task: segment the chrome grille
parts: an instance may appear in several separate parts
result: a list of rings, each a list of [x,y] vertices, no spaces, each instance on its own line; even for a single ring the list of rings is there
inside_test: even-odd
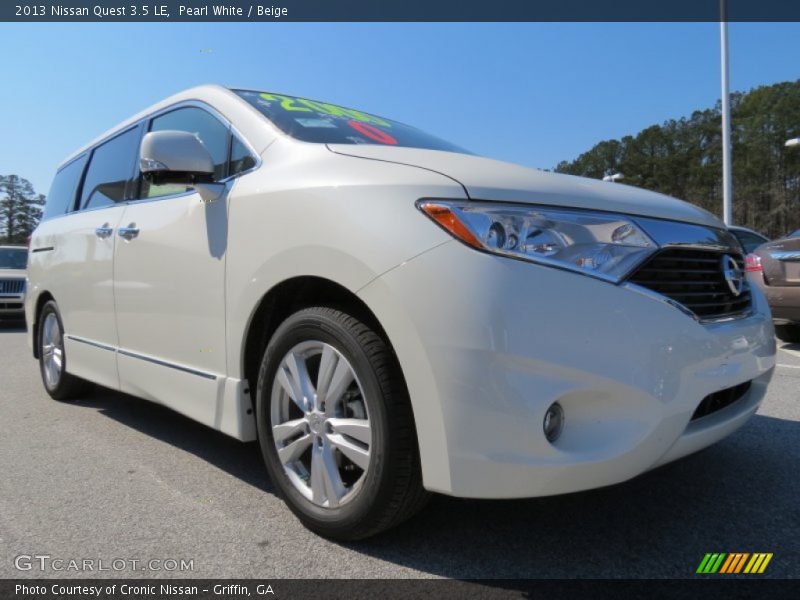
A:
[[[0,294],[19,294],[23,293],[25,286],[25,279],[0,279]]]
[[[750,291],[746,284],[741,294],[737,296],[732,292],[723,274],[722,258],[726,253],[712,250],[673,248],[667,248],[655,254],[629,277],[629,281],[663,295],[681,304],[701,319],[706,320],[740,316],[749,310],[751,303]],[[744,274],[744,259],[740,254],[728,253],[734,260]]]

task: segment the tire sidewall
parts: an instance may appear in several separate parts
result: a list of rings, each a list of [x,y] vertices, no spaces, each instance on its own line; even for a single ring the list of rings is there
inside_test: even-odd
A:
[[[269,474],[292,511],[312,526],[345,530],[369,517],[370,513],[377,508],[386,485],[386,457],[390,450],[388,418],[384,397],[388,390],[384,390],[367,354],[351,330],[329,315],[305,309],[289,317],[276,331],[269,343],[261,364],[256,393],[256,411],[259,442]],[[355,372],[365,396],[373,437],[370,447],[370,465],[364,481],[356,496],[342,506],[332,509],[315,505],[298,491],[287,476],[277,454],[271,430],[271,399],[274,377],[285,354],[299,342],[317,340],[333,346],[349,361]]]

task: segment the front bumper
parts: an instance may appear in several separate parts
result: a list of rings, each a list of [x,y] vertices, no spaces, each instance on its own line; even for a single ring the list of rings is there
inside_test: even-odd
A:
[[[23,319],[25,316],[24,303],[25,295],[23,294],[16,295],[8,294],[0,294],[0,319]]]
[[[424,485],[429,489],[462,497],[507,498],[559,494],[618,483],[718,441],[742,425],[757,410],[776,362],[773,326],[763,294],[753,289],[754,312],[749,318],[704,326],[674,307],[644,294],[577,274],[480,253],[454,241],[442,245],[390,271],[361,290],[359,294],[376,313],[398,355],[411,394],[420,445]],[[692,422],[692,415],[706,395],[750,381],[748,393],[730,406]],[[557,400],[564,408],[566,420],[562,436],[552,445],[543,435],[542,424],[546,409]]]

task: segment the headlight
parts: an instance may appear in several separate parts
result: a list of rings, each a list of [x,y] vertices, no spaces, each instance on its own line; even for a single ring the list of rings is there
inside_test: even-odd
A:
[[[461,241],[480,250],[566,269],[617,282],[657,250],[657,246],[634,221],[623,216],[611,213],[500,203],[434,200],[420,200],[416,205],[444,229]]]

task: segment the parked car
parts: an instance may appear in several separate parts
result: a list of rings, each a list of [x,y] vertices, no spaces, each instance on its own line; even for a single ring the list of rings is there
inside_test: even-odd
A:
[[[20,320],[25,318],[24,301],[26,286],[26,272],[28,252],[27,247],[11,245],[0,245],[0,320]]]
[[[800,343],[800,230],[790,233],[786,236],[759,247],[751,254],[747,256],[747,274],[751,282],[765,293],[772,312],[777,338],[789,343]]]
[[[743,425],[757,410],[773,372],[776,351],[771,318],[762,292],[747,287],[740,244],[716,217],[692,205],[649,191],[535,170],[479,157],[412,127],[361,111],[287,95],[204,86],[175,95],[127,120],[71,155],[57,171],[42,222],[33,234],[26,309],[46,391],[58,401],[82,396],[90,381],[160,403],[240,440],[258,440],[272,481],[294,513],[311,529],[334,539],[359,539],[393,526],[420,509],[429,491],[469,498],[513,498],[560,494],[618,483],[714,443]]]
[[[741,244],[745,251],[745,253],[751,253],[759,246],[770,241],[769,238],[751,229],[739,226],[729,226],[728,229],[734,234]]]

